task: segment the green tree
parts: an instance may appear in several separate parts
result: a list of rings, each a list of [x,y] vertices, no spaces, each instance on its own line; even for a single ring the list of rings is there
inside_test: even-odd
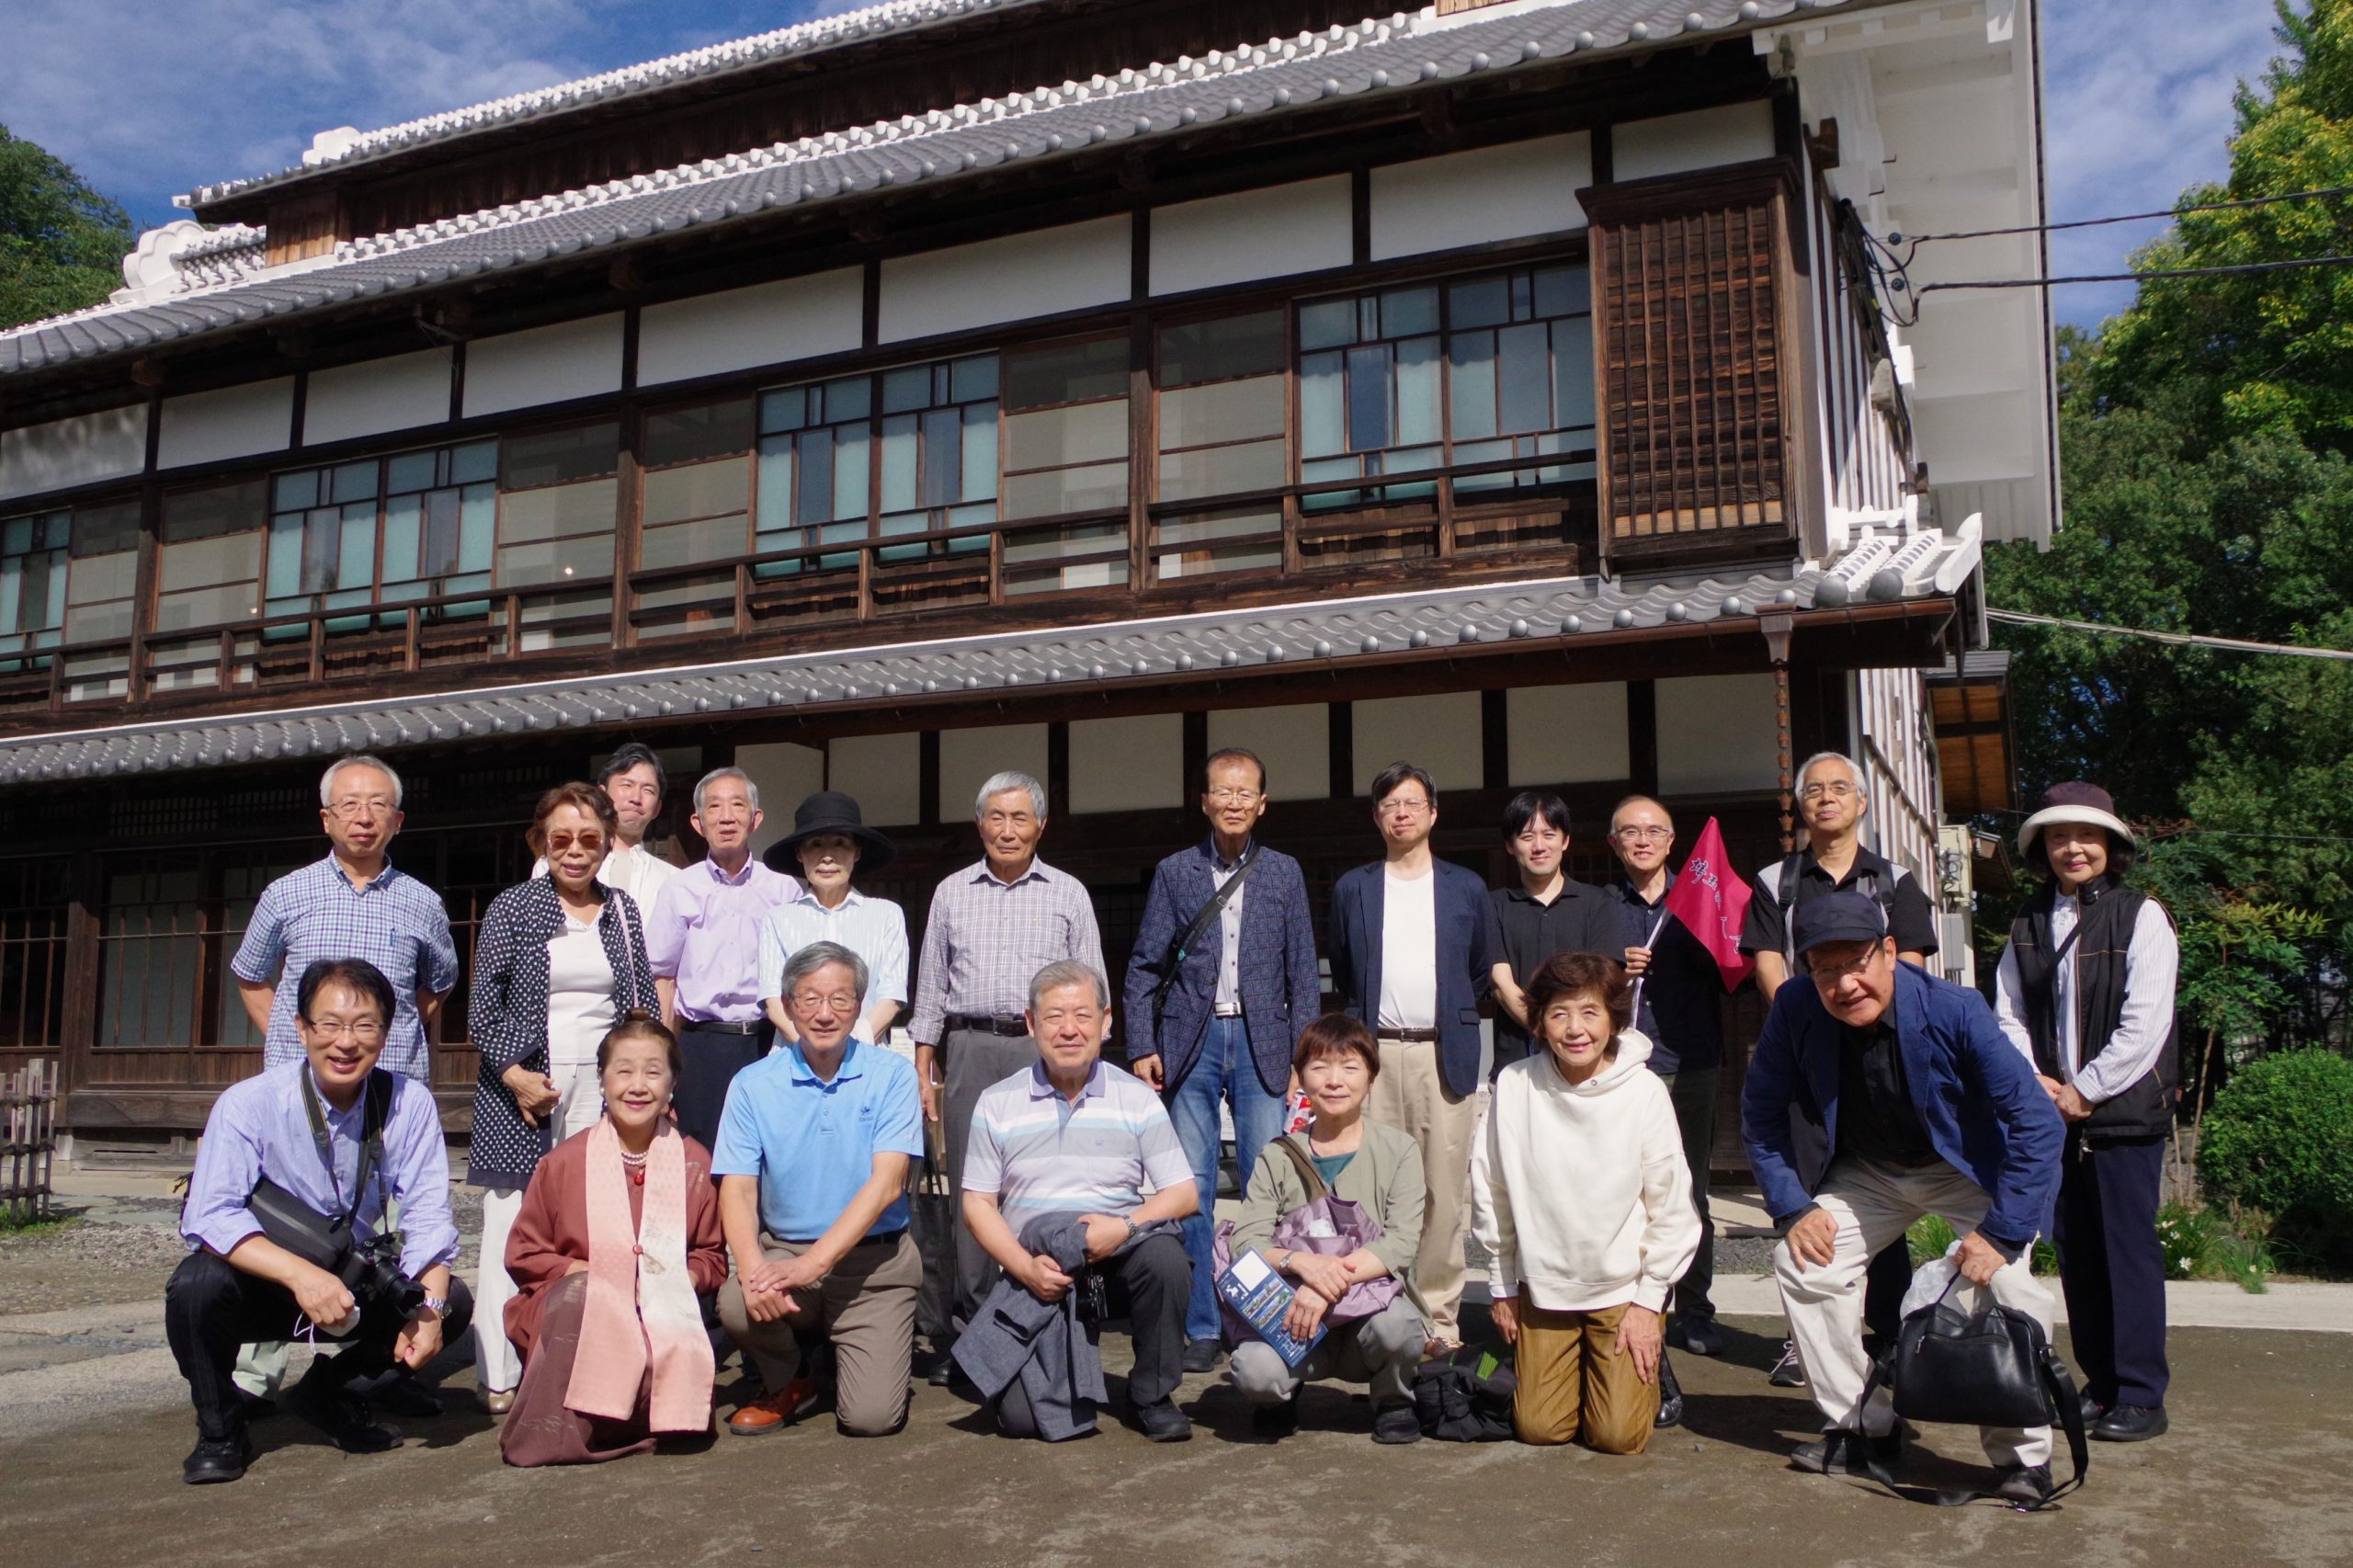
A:
[[[136,241],[132,221],[120,207],[94,190],[68,165],[34,142],[15,137],[0,125],[0,327],[82,309],[102,301],[121,283],[120,260]]]
[[[1988,599],[1995,605],[2075,619],[2333,649],[2353,649],[2353,267],[2325,267],[2222,278],[2147,278],[2132,304],[2094,335],[2062,335],[2063,527],[2047,552],[2015,544],[1988,551]],[[2193,1081],[2206,1054],[2220,1067],[2278,1043],[2345,1041],[2346,976],[2353,971],[2353,663],[2247,654],[2042,629],[2002,627],[1998,638],[2012,653],[2022,781],[2030,791],[2071,776],[2104,781],[2127,815],[2158,826],[2160,841],[2143,875],[2174,912],[2183,940],[2184,1062]],[[2184,205],[2353,185],[2353,0],[2314,0],[2308,15],[2281,10],[2281,55],[2261,83],[2242,89],[2226,185],[2184,192]],[[2331,197],[2188,215],[2134,260],[2143,273],[2353,253],[2353,199]]]

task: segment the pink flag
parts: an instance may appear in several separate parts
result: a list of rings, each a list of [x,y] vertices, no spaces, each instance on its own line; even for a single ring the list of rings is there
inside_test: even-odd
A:
[[[1753,960],[1740,950],[1740,937],[1751,897],[1750,886],[1730,868],[1718,822],[1711,817],[1665,901],[1665,909],[1686,926],[1714,958],[1727,991],[1734,990],[1753,971]]]

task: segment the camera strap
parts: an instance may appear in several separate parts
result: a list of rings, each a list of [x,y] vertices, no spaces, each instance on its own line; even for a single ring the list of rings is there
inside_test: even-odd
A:
[[[345,1203],[334,1157],[333,1143],[324,1108],[310,1070],[300,1074],[304,1104],[314,1144],[325,1168],[339,1214],[347,1225],[354,1222],[371,1174],[375,1174],[382,1162],[382,1129],[387,1119],[393,1086],[392,1074],[380,1068],[371,1071],[363,1092],[363,1113],[359,1160],[356,1170],[354,1192],[348,1204]]]

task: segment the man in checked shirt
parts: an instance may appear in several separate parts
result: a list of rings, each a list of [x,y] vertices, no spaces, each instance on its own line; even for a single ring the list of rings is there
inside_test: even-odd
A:
[[[1039,1052],[1024,1017],[1031,978],[1048,963],[1075,959],[1106,974],[1097,923],[1086,890],[1076,880],[1046,865],[1035,854],[1049,815],[1045,789],[1028,774],[1008,770],[993,776],[979,789],[974,813],[984,858],[943,879],[933,896],[917,969],[910,1026],[925,1118],[939,1120],[955,1206],[961,1213],[962,1172],[973,1108],[983,1090],[1006,1078],[1029,1072]],[[949,1315],[958,1325],[969,1321],[995,1280],[997,1267],[960,1221],[955,1232],[956,1265]],[[930,1377],[935,1385],[948,1383],[952,1364],[943,1353]]]

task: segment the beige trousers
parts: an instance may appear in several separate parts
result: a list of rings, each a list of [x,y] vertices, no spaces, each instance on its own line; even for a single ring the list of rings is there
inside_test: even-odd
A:
[[[1631,1302],[1590,1312],[1556,1312],[1537,1307],[1523,1295],[1518,1303],[1519,1319],[1514,1424],[1519,1441],[1535,1445],[1563,1445],[1580,1437],[1599,1453],[1641,1454],[1649,1442],[1659,1409],[1660,1384],[1640,1378],[1631,1357],[1618,1346],[1618,1331]]]
[[[802,1337],[829,1337],[837,1357],[836,1421],[842,1430],[851,1436],[884,1436],[899,1430],[907,1414],[915,1314],[923,1266],[914,1240],[904,1233],[888,1240],[861,1242],[813,1289],[794,1293],[799,1311],[770,1322],[754,1323],[747,1311],[740,1280],[733,1272],[719,1292],[718,1310],[723,1326],[760,1372],[767,1392],[780,1392],[801,1369]],[[807,1252],[809,1244],[785,1243],[763,1232],[759,1242],[767,1259],[788,1260]]]
[[[1814,1199],[1837,1223],[1833,1259],[1827,1266],[1799,1262],[1784,1239],[1774,1253],[1775,1272],[1792,1335],[1804,1367],[1811,1392],[1829,1428],[1884,1435],[1896,1420],[1887,1390],[1881,1388],[1865,1409],[1862,1397],[1870,1369],[1861,1346],[1864,1276],[1872,1256],[1898,1239],[1924,1214],[1940,1215],[1959,1235],[1973,1230],[1983,1220],[1991,1200],[1967,1176],[1940,1161],[1917,1171],[1866,1160],[1838,1159],[1827,1172]],[[2054,1313],[2052,1295],[2029,1271],[2030,1250],[1995,1274],[1991,1288],[1995,1301],[2030,1312],[2049,1336]],[[2047,1464],[2052,1449],[2049,1426],[2029,1429],[1982,1428],[1980,1437],[1989,1460],[1997,1466]]]
[[[1460,1340],[1460,1304],[1465,1278],[1465,1243],[1470,1222],[1468,1190],[1470,1159],[1482,1102],[1479,1096],[1455,1096],[1445,1087],[1437,1042],[1379,1039],[1380,1069],[1367,1098],[1367,1114],[1375,1120],[1405,1131],[1417,1141],[1424,1163],[1427,1196],[1423,1232],[1414,1276],[1427,1312],[1431,1336],[1451,1342]]]

